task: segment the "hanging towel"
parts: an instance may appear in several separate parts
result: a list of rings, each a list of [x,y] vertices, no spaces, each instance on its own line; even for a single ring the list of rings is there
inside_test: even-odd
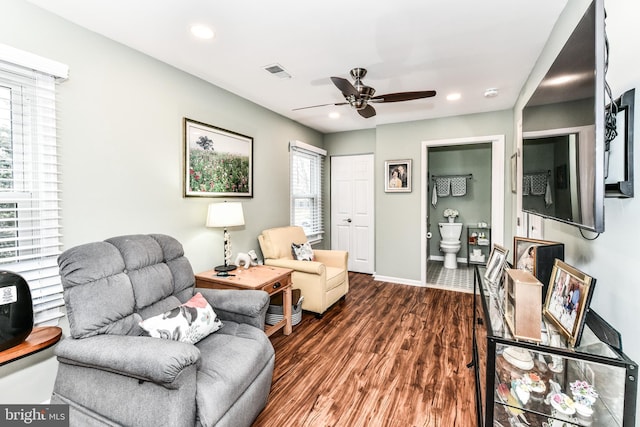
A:
[[[553,203],[551,188],[550,182],[551,181],[547,180],[545,196],[545,204],[548,209]]]
[[[432,196],[431,203],[434,208],[436,207],[438,199],[437,192],[437,182],[434,182],[433,188],[432,191]]]
[[[436,178],[437,196],[440,197],[446,197],[450,195],[450,189],[451,179],[449,178]]]
[[[454,177],[452,178],[451,179],[451,192],[452,196],[465,196],[466,194],[466,181],[467,181],[466,177]]]
[[[530,192],[531,184],[531,176],[529,175],[525,175],[523,176],[522,187],[522,192],[523,196],[528,196]]]
[[[531,174],[531,194],[535,196],[541,196],[545,194],[547,181],[547,175],[544,173],[540,173],[536,174]]]

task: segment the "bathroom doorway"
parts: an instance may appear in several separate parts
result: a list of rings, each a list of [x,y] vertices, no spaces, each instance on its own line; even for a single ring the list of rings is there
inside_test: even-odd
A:
[[[467,269],[467,223],[487,222],[491,227],[491,237],[492,243],[502,244],[504,235],[504,135],[427,141],[422,142],[422,190],[421,263],[421,281],[424,286],[444,287],[448,289],[463,290],[469,282],[473,286],[473,269]],[[443,211],[448,208],[459,210],[459,215],[456,219],[464,224],[460,239],[460,249],[455,257],[460,268],[455,270],[442,268],[442,255],[439,251],[440,243],[438,223],[446,220],[443,215]],[[451,195],[434,199],[432,192],[434,171],[441,175],[465,177],[466,192],[458,192],[456,198]],[[438,165],[429,166],[430,148],[437,159]],[[485,153],[480,156],[474,165],[473,160],[480,153]],[[475,213],[475,207],[484,212]],[[481,190],[482,185],[487,188]]]

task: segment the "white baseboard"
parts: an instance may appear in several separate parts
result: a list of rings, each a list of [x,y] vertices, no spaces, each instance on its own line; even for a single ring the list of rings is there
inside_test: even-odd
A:
[[[418,280],[409,279],[401,278],[386,276],[374,275],[374,280],[378,281],[382,281],[391,283],[407,285],[413,286],[424,287],[424,285]]]

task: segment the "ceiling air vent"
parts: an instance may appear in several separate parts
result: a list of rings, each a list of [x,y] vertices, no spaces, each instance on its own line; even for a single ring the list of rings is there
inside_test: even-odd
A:
[[[291,75],[280,65],[276,63],[274,64],[268,65],[264,67],[263,68],[268,72],[271,74],[280,78],[291,78]]]

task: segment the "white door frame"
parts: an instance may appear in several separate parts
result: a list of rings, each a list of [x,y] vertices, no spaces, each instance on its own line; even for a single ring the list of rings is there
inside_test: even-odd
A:
[[[505,174],[505,135],[493,135],[488,136],[422,141],[422,160],[423,166],[421,170],[421,243],[421,286],[427,286],[427,220],[429,195],[428,194],[428,148],[440,146],[470,145],[472,144],[491,143],[492,148],[491,163],[492,170],[491,203],[491,232],[492,242],[504,246],[504,210],[505,202],[504,198],[505,184],[504,178]]]

